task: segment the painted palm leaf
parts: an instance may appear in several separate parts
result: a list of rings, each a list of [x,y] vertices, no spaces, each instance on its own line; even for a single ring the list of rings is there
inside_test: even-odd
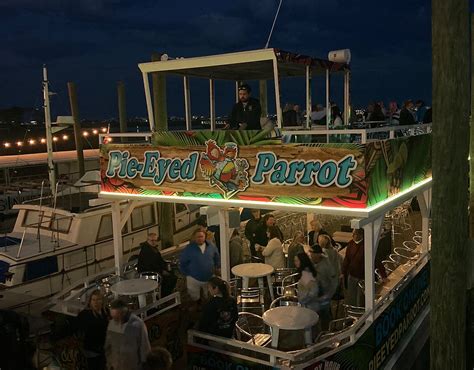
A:
[[[321,203],[322,202],[322,198],[297,197],[278,196],[273,198],[273,201],[288,204],[293,204],[312,205],[316,205]]]

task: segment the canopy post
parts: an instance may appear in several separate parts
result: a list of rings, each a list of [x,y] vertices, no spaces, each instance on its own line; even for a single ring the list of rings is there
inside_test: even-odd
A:
[[[192,128],[191,106],[189,78],[186,76],[183,77],[184,90],[185,110],[186,126],[186,130],[190,131]]]
[[[431,189],[428,189],[417,195],[417,199],[419,204],[422,218],[422,253],[428,252],[429,248],[429,220],[431,212]]]
[[[311,112],[312,100],[311,89],[312,75],[311,66],[306,66],[306,118],[305,127],[308,128],[311,126]]]
[[[329,69],[326,69],[326,130],[329,130],[329,125],[331,121],[331,116],[330,97],[330,73]],[[329,144],[329,133],[327,136],[327,141]]]
[[[221,269],[221,277],[226,281],[230,281],[230,267],[229,244],[229,214],[227,209],[220,208],[218,211],[220,231],[220,247]]]
[[[215,86],[214,81],[213,79],[209,79],[209,85],[210,113],[210,123],[211,129],[213,132],[216,128],[215,105]]]
[[[114,201],[111,208],[112,210],[112,223],[113,237],[114,253],[115,273],[118,277],[121,275],[121,267],[123,264],[123,244],[121,230],[122,229],[120,219],[120,201]]]
[[[373,310],[374,306],[375,290],[374,281],[375,259],[381,228],[383,221],[383,215],[373,221],[363,226],[364,232],[364,275],[365,297],[365,312],[371,312],[368,318],[369,321],[373,322],[374,318],[374,314]]]
[[[344,125],[348,126],[351,112],[350,111],[350,95],[349,91],[350,83],[350,72],[347,68],[344,72]]]
[[[151,94],[148,76],[146,72],[142,72],[143,77],[145,94],[147,109],[150,131],[153,132],[155,131],[155,125],[153,109],[152,103]]]
[[[280,98],[279,76],[278,71],[278,63],[276,59],[273,59],[274,85],[275,83],[275,98],[276,108],[277,118],[277,122],[276,126],[281,129],[282,127],[282,114]]]

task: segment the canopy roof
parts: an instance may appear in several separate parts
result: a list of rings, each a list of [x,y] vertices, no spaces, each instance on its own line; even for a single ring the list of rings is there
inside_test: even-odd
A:
[[[208,56],[143,63],[139,64],[140,70],[145,73],[156,72],[164,72],[172,74],[183,75],[194,77],[209,78],[227,80],[250,80],[273,79],[274,75],[273,62],[278,63],[278,73],[279,77],[305,76],[306,72],[306,66],[310,66],[313,74],[321,73],[325,73],[328,68],[331,73],[340,72],[350,68],[347,64],[334,62],[272,48],[241,52],[223,54]]]

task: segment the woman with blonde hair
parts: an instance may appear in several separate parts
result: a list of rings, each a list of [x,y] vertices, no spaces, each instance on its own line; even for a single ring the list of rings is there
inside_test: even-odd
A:
[[[294,264],[295,256],[300,253],[304,253],[305,252],[304,248],[304,244],[305,238],[304,233],[301,231],[296,231],[296,232],[288,248],[288,267],[291,268],[295,268],[295,262]]]

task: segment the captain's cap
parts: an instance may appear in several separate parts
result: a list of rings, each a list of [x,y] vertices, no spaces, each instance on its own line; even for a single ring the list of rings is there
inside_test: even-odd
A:
[[[241,91],[246,91],[250,93],[251,91],[251,87],[247,84],[241,84],[238,89],[239,91],[243,90]]]

